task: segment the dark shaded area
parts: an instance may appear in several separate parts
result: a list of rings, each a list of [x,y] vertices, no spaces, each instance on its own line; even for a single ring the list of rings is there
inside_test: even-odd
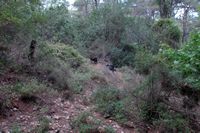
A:
[[[106,65],[109,69],[110,70],[113,72],[116,71],[115,66],[111,64],[108,64]]]
[[[34,60],[34,56],[37,42],[34,40],[32,40],[30,45],[29,50],[28,58],[30,62],[33,62]]]
[[[99,63],[98,62],[98,61],[97,57],[90,57],[90,61],[95,64]]]

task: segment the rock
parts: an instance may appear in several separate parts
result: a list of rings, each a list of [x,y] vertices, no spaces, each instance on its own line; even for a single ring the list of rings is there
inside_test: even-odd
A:
[[[89,116],[86,118],[87,125],[88,124],[94,124],[95,122],[93,117]]]
[[[56,115],[53,117],[55,120],[59,120],[60,118],[61,117]]]
[[[105,128],[103,127],[98,127],[98,131],[101,133],[106,133]]]
[[[36,111],[40,108],[36,107],[35,107],[34,106],[33,111]]]
[[[56,133],[60,133],[60,130],[57,130]]]
[[[129,121],[125,123],[124,124],[124,125],[130,128],[134,128],[135,126],[133,122]]]
[[[13,111],[18,111],[18,109],[17,108],[13,108]]]

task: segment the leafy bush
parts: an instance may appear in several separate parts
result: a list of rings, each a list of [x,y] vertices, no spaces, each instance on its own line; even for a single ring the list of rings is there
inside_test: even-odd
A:
[[[84,88],[87,82],[94,76],[98,74],[95,70],[92,70],[94,69],[88,66],[89,65],[84,64],[83,66],[76,70],[73,70],[73,74],[72,74],[70,79],[69,80],[69,84],[70,88],[72,88],[75,93],[80,93]]]
[[[47,117],[44,117],[40,118],[39,122],[39,126],[33,131],[36,133],[47,133],[50,127],[49,128],[49,123],[50,123],[49,119],[45,118]]]
[[[0,76],[4,71],[6,67],[7,63],[8,62],[4,59],[1,59],[0,57]]]
[[[164,60],[164,62],[168,63],[169,66],[174,70],[181,74],[185,80],[186,83],[195,88],[198,89],[200,88],[200,79],[199,75],[200,69],[200,32],[199,32],[192,34],[190,41],[181,48],[182,49],[177,50],[177,51],[170,48],[165,45],[163,47],[160,51],[161,55],[161,56]]]
[[[100,121],[96,120],[89,112],[86,112],[82,113],[76,118],[72,121],[72,128],[74,128],[74,130],[77,130],[81,132],[81,133],[85,133],[94,131],[98,132],[98,128],[100,125]]]
[[[58,43],[59,44],[52,44],[46,43],[40,46],[41,48],[38,54],[37,59],[39,61],[37,61],[35,66],[36,70],[42,73],[42,75],[46,75],[47,78],[55,87],[60,89],[60,90],[64,89],[68,89],[70,88],[69,83],[70,78],[74,78],[71,76],[73,72],[74,71],[81,67],[84,63],[84,59],[73,47],[66,45]]]
[[[52,6],[44,11],[44,15],[48,21],[44,24],[43,23],[43,27],[41,33],[44,39],[47,40],[55,42],[70,43],[70,45],[73,41],[74,36],[73,35],[73,23],[67,7],[63,4],[55,6]]]
[[[80,65],[84,63],[84,58],[71,46],[60,43],[55,44],[47,43],[45,44],[44,44],[40,46],[42,51],[41,55],[39,55],[40,57],[44,55],[49,58],[56,58],[56,59],[66,63],[67,65],[68,63],[71,67],[75,67]]]
[[[94,132],[97,133],[103,132],[101,131],[102,129],[104,133],[115,133],[114,129],[112,127],[103,125],[103,123],[88,112],[83,112],[72,121],[71,125],[74,130],[74,131],[82,133]]]
[[[154,102],[156,101],[152,102],[146,101],[147,102],[143,102],[140,107],[141,109],[140,115],[142,119],[150,123],[151,123],[156,120],[159,120],[163,112],[166,108],[166,106],[161,103],[157,102],[158,101]]]
[[[36,33],[38,24],[41,24],[45,22],[45,20],[42,12],[39,11],[41,10],[38,10],[40,6],[40,2],[39,0],[29,1],[20,1],[11,0],[7,1],[2,1],[0,4],[0,30],[0,40],[1,38],[3,42],[7,42],[15,40],[14,39],[22,41],[25,39],[24,38],[28,38],[31,36],[39,37],[38,36]],[[20,37],[16,34],[18,34],[21,32],[22,33]],[[21,37],[24,39],[22,40]]]
[[[56,68],[56,67],[52,69],[51,68],[48,74],[47,72],[47,79],[53,86],[55,88],[59,90],[66,90],[70,89],[69,86],[69,80],[71,76],[70,71],[71,70],[67,70],[68,67],[64,65],[62,65],[58,68]]]
[[[106,127],[105,127],[104,131],[105,129],[105,133],[115,133],[115,131],[112,127],[108,126]]]
[[[11,133],[21,133],[22,132],[21,128],[17,125],[14,125],[11,129]]]
[[[178,48],[179,46],[180,41],[181,37],[181,32],[178,26],[176,25],[175,24],[172,20],[168,19],[162,19],[158,21],[153,25],[154,32],[155,31],[157,32],[157,36],[160,41],[160,42],[169,44],[172,48]]]
[[[121,94],[120,91],[114,88],[106,88],[104,89],[98,89],[96,93],[94,95],[94,101],[97,106],[98,111],[100,111],[106,117],[112,117],[116,119],[118,121],[123,123],[124,122],[128,119],[127,118],[125,115],[125,110],[124,104],[121,98]]]
[[[173,106],[169,104],[169,105],[164,102],[164,101],[168,101],[170,96],[171,92],[175,92],[175,90],[179,88],[179,84],[180,80],[178,76],[174,75],[173,70],[172,73],[170,68],[169,70],[163,62],[159,62],[159,58],[155,56],[156,63],[151,67],[151,73],[147,76],[146,80],[140,87],[135,90],[135,94],[143,98],[140,102],[139,110],[140,116],[145,122],[152,124],[157,127],[162,131],[173,132],[182,132],[186,130],[186,129],[189,130],[189,124],[186,118],[181,114],[175,112],[169,107]]]
[[[111,53],[111,60],[114,66],[119,67],[126,66],[124,65],[134,67],[135,63],[134,65],[135,61],[134,63],[135,51],[136,51],[134,46],[132,45],[126,45],[122,46],[122,48],[114,48]]]
[[[154,125],[159,126],[163,126],[164,128],[163,130],[170,132],[186,132],[188,133],[192,131],[189,127],[188,120],[180,114],[176,113],[172,114],[174,113],[166,112],[162,112],[161,116],[160,117],[162,118],[158,119],[160,120],[154,121]]]
[[[38,94],[47,89],[48,87],[44,84],[39,82],[38,80],[34,79],[29,79],[31,80],[23,81],[24,82],[20,81],[13,84],[10,84],[2,86],[1,89],[6,91],[7,92],[12,92],[20,95],[21,100],[25,102],[30,102],[37,103],[37,94]]]
[[[188,131],[189,133],[189,124],[187,120],[180,114],[174,112],[170,112],[165,104],[161,103],[158,102],[149,104],[147,101],[146,103],[144,103],[140,106],[141,110],[140,115],[142,119],[153,124],[154,125],[159,128],[164,128],[161,130],[165,131],[170,132],[181,132]]]
[[[10,86],[12,88],[9,88],[13,91],[18,93],[22,95],[33,95],[40,92],[48,87],[45,86],[47,85],[42,84],[35,79],[33,79],[27,82],[21,82],[14,84],[16,85]]]
[[[136,72],[143,74],[149,74],[150,71],[154,64],[155,64],[156,60],[154,59],[154,55],[149,51],[145,49],[141,48],[140,50],[139,48],[137,52],[136,53],[134,61],[135,59],[135,66]]]
[[[125,65],[133,65],[133,60],[130,61],[134,54],[129,51],[124,51],[129,53],[126,55],[122,49],[127,46],[132,47],[129,44],[137,43],[143,46],[145,46],[152,50],[157,51],[158,49],[158,42],[155,38],[152,30],[150,26],[153,22],[148,19],[141,17],[137,17],[129,15],[129,9],[123,7],[119,5],[115,5],[111,6],[107,5],[103,5],[102,7],[95,10],[90,14],[86,17],[75,18],[73,22],[74,23],[73,27],[75,27],[73,33],[74,31],[74,44],[77,44],[81,52],[87,54],[87,49],[94,48],[94,53],[100,55],[99,52],[103,55],[112,52],[113,54],[112,58],[112,62],[116,65],[120,64],[119,67],[125,63]],[[102,46],[104,48],[102,51]],[[114,61],[117,59],[116,63]],[[122,56],[119,54],[123,54]],[[118,59],[122,57],[122,59]]]

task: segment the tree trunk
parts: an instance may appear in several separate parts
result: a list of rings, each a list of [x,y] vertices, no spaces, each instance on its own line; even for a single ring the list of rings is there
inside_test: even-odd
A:
[[[84,0],[84,4],[85,12],[85,16],[88,16],[89,12],[88,11],[88,0]]]
[[[160,16],[162,18],[170,18],[172,14],[173,10],[172,12],[173,8],[172,10],[173,2],[173,0],[157,0],[159,6]]]
[[[182,26],[183,30],[182,41],[183,43],[187,41],[188,33],[188,18],[189,8],[186,7],[184,10],[183,19],[182,25],[183,27]]]
[[[93,0],[95,1],[95,7],[97,10],[98,6],[98,1],[97,0]]]

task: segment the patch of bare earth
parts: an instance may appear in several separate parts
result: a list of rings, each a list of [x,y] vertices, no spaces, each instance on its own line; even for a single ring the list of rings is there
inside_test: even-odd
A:
[[[108,119],[103,118],[98,112],[95,112],[94,107],[91,103],[89,99],[93,93],[97,89],[96,84],[103,82],[107,82],[119,88],[124,88],[125,83],[122,79],[123,77],[122,73],[118,72],[113,72],[108,69],[105,65],[101,64],[91,66],[95,69],[102,72],[106,80],[100,78],[100,79],[96,78],[92,79],[85,84],[85,88],[81,94],[75,94],[72,98],[66,99],[66,96],[63,97],[64,93],[58,92],[44,92],[40,94],[37,94],[37,98],[39,99],[39,103],[25,103],[17,97],[13,96],[10,100],[9,110],[10,114],[4,117],[0,117],[0,130],[2,131],[9,132],[13,126],[18,125],[23,132],[28,133],[32,133],[34,129],[39,126],[39,119],[42,117],[47,117],[50,121],[50,128],[49,133],[57,133],[55,132],[63,133],[73,133],[73,130],[70,125],[71,121],[77,116],[83,112],[87,111],[92,113],[96,118],[102,121],[104,125],[112,126],[117,133],[135,133],[134,128],[127,128],[123,127],[115,121]]]

